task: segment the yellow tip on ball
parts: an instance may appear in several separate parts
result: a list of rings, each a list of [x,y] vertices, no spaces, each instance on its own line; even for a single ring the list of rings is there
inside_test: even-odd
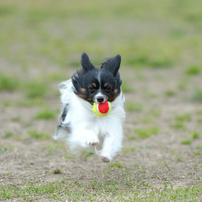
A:
[[[104,114],[100,112],[99,113],[98,105],[99,104],[95,103],[93,105],[93,110],[94,114],[100,117],[104,117],[108,115],[111,111],[111,104],[112,103],[108,102],[109,106],[109,108],[108,112]]]

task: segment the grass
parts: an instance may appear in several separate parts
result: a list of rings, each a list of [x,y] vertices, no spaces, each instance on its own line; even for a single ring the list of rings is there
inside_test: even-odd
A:
[[[13,91],[18,89],[20,84],[19,80],[17,80],[19,79],[13,76],[0,73],[0,91]]]
[[[129,101],[131,102],[127,102],[126,101],[125,106],[126,111],[133,112],[139,112],[143,111],[143,105],[140,103]]]
[[[198,145],[197,144],[196,149],[202,150],[202,145]]]
[[[60,82],[68,79],[69,78],[71,77],[67,75],[66,75],[63,73],[51,73],[48,75],[48,79],[51,81],[52,81],[56,82],[54,81]]]
[[[41,82],[37,80],[36,81],[32,81],[25,84],[25,91],[26,97],[32,99],[44,97],[47,93],[48,89],[48,84],[43,82]]]
[[[177,157],[174,159],[178,162],[183,162],[183,158],[179,157]]]
[[[196,114],[198,115],[202,115],[202,110],[200,109],[198,110],[196,110]]]
[[[49,140],[50,139],[50,135],[46,133],[40,133],[34,130],[30,131],[28,133],[31,138],[43,140]]]
[[[177,115],[175,118],[176,121],[181,122],[187,122],[191,120],[191,114],[186,113],[186,114]]]
[[[196,139],[198,139],[200,137],[200,133],[199,133],[195,131],[194,130],[191,134],[191,138]]]
[[[170,68],[172,65],[172,60],[171,60],[168,58],[161,57],[157,56],[159,57],[153,59],[153,60],[150,61],[148,65],[152,67],[153,68]]]
[[[83,151],[81,157],[82,160],[86,160],[90,158],[90,157],[94,157],[96,155],[92,152]],[[69,155],[68,154],[68,156],[69,156]]]
[[[10,138],[14,136],[14,134],[10,132],[5,132],[4,138],[5,137],[6,138]]]
[[[11,118],[11,120],[17,122],[21,120],[21,117],[19,116],[15,116]]]
[[[67,7],[65,1],[61,2],[57,7],[52,3],[46,1],[40,6],[36,4],[25,4],[13,2],[9,4],[5,2],[2,6],[2,10],[9,10],[9,12],[3,11],[1,17],[4,29],[1,35],[0,40],[5,48],[2,51],[5,57],[16,63],[34,64],[43,58],[47,59],[50,63],[59,65],[63,67],[72,66],[80,67],[79,61],[74,56],[81,53],[85,47],[86,52],[91,52],[94,56],[94,61],[101,61],[94,55],[101,55],[98,57],[102,58],[119,53],[124,57],[122,65],[146,68],[150,67],[155,68],[168,68],[175,65],[188,55],[186,48],[189,44],[190,49],[196,52],[201,46],[200,35],[197,31],[197,20],[191,22],[190,19],[200,19],[200,13],[194,6],[189,3],[175,3],[180,5],[181,10],[174,17],[172,8],[176,9],[179,7],[167,1],[165,6],[159,1],[155,2],[145,1],[149,8],[145,8],[145,3],[139,1],[131,3],[129,0],[122,2],[110,1],[110,3],[93,2],[92,0],[87,4],[81,3],[77,6],[70,0]],[[13,45],[17,43],[23,45],[16,48],[14,55],[8,45]],[[84,25],[82,35],[77,28],[85,24],[88,19],[90,23],[88,27]],[[151,20],[153,24],[152,29],[147,26],[149,22],[145,19]],[[106,29],[106,26],[110,25],[113,24],[114,29]],[[136,19],[136,27],[131,19]],[[20,20],[21,30],[17,29]],[[190,28],[196,32],[189,33]],[[180,23],[187,26],[179,27]],[[9,26],[12,21],[15,26]],[[71,20],[72,24],[68,24],[68,20]],[[157,5],[162,5],[159,10]],[[61,28],[60,23],[64,24]],[[159,25],[163,23],[164,27]],[[42,26],[47,24],[51,26]],[[200,3],[198,0],[196,5]],[[95,24],[97,26],[89,26]],[[54,32],[58,29],[58,33]],[[106,25],[106,19],[108,20]],[[187,10],[188,6],[189,12]]]
[[[58,168],[54,170],[53,173],[56,174],[61,174],[62,173],[60,169]]]
[[[145,118],[140,118],[139,117],[138,122],[145,123],[151,123],[155,120],[149,117],[143,117]]]
[[[7,147],[4,147],[4,146],[0,144],[0,153],[4,153],[8,151]]]
[[[24,100],[22,100],[18,102],[17,103],[16,105],[21,107],[25,107],[38,106],[47,106],[47,104],[42,98],[38,97],[34,98],[28,98]]]
[[[145,66],[148,65],[148,57],[145,55],[138,55],[140,56],[136,56],[127,60],[127,65],[132,66],[134,66],[136,68],[141,66]]]
[[[25,137],[21,135],[18,135],[14,136],[14,139],[19,141],[23,141],[25,138]]]
[[[194,101],[198,102],[202,102],[202,89],[196,89],[194,93],[193,94],[191,99]]]
[[[192,140],[190,139],[185,139],[180,142],[185,145],[190,145],[192,142]]]
[[[43,146],[43,149],[44,147],[47,151],[47,155],[53,155],[58,152],[56,151],[59,149],[65,149],[66,148],[66,144],[64,143],[53,142],[52,144],[48,144]],[[62,156],[68,155],[66,157],[71,155],[66,151],[65,150],[65,154]]]
[[[0,153],[4,153],[8,151],[9,150],[5,147],[0,147]]]
[[[168,58],[158,55],[156,55],[152,57],[148,55],[148,53],[146,54],[141,54],[138,56],[133,57],[128,59],[126,64],[129,66],[134,66],[135,69],[140,69],[141,66],[146,67],[162,69],[166,69],[171,67],[173,62],[172,59]]]
[[[182,79],[184,80],[179,81],[177,88],[181,91],[185,91],[188,87],[189,83],[187,79]]]
[[[174,119],[173,124],[172,122],[171,127],[175,128],[176,129],[182,130],[186,130],[186,122],[187,124],[190,120],[191,122],[191,114],[186,113],[186,114],[177,115]]]
[[[191,75],[196,75],[200,74],[201,70],[201,68],[200,67],[196,65],[191,65],[193,66],[188,67],[185,72],[186,74]]]
[[[65,152],[64,154],[63,152],[63,157],[66,159],[75,159],[75,155],[74,157],[70,152]]]
[[[123,93],[128,93],[133,92],[133,88],[128,84],[129,83],[123,82],[121,86]]]
[[[151,115],[155,117],[159,117],[161,115],[161,111],[162,110],[153,108],[151,109],[146,113],[149,115]]]
[[[145,91],[144,94],[144,98],[150,99],[151,98],[158,98],[158,94],[147,91]]]
[[[135,128],[134,131],[138,136],[139,138],[143,138],[143,139],[151,137],[151,136],[159,133],[160,131],[159,127],[150,127],[146,128]]]
[[[36,119],[54,119],[56,115],[56,111],[55,110],[45,109],[45,110],[38,112],[35,116]]]
[[[129,136],[128,139],[131,140],[135,140],[136,138],[136,136],[132,135],[134,136]]]
[[[110,163],[109,162],[108,167],[112,168],[116,168],[114,169],[119,168],[123,168],[124,167],[123,164],[122,164],[118,162],[113,162],[115,163]]]
[[[62,0],[57,4],[53,1],[21,1],[10,0],[1,2],[0,9],[0,22],[1,26],[0,43],[0,66],[2,73],[0,73],[0,104],[5,103],[0,109],[6,130],[17,129],[20,135],[8,132],[2,127],[3,141],[0,150],[1,155],[7,160],[11,157],[14,165],[31,164],[25,161],[30,157],[28,152],[25,159],[18,146],[22,141],[16,142],[14,152],[10,151],[5,142],[26,139],[25,131],[36,127],[40,118],[45,123],[49,123],[48,119],[55,116],[52,109],[45,112],[39,110],[55,104],[56,97],[55,91],[59,82],[68,78],[80,65],[80,56],[83,51],[87,52],[96,67],[104,58],[112,56],[118,53],[122,56],[121,69],[123,73],[121,77],[123,81],[122,89],[126,95],[126,111],[131,112],[128,117],[130,128],[139,118],[144,116],[134,135],[131,130],[126,136],[132,135],[125,142],[134,140],[146,144],[137,156],[133,146],[123,148],[123,161],[115,162],[105,165],[97,164],[92,153],[83,153],[83,159],[79,159],[79,169],[77,160],[71,158],[70,153],[66,151],[66,145],[57,143],[50,139],[48,134],[35,130],[28,133],[31,142],[42,140],[50,140],[40,143],[42,148],[38,148],[33,151],[35,166],[28,165],[17,172],[13,172],[16,168],[9,167],[11,170],[4,172],[12,176],[3,175],[0,191],[0,201],[132,201],[201,201],[202,186],[197,178],[201,176],[199,167],[194,169],[195,175],[191,179],[185,174],[186,180],[190,187],[185,187],[180,176],[185,165],[187,173],[193,172],[189,166],[197,157],[201,157],[201,149],[190,151],[191,146],[187,146],[188,159],[184,158],[181,165],[182,158],[177,157],[176,161],[168,162],[171,167],[164,170],[165,164],[160,168],[154,170],[155,180],[149,174],[155,167],[141,159],[145,167],[138,166],[138,170],[134,168],[134,164],[129,157],[134,155],[134,159],[138,158],[149,152],[152,146],[149,140],[145,141],[137,138],[148,138],[155,134],[160,132],[160,128],[143,126],[154,121],[166,128],[164,133],[172,133],[171,139],[178,137],[178,133],[173,129],[183,129],[187,127],[192,133],[188,135],[188,142],[200,141],[201,117],[197,117],[200,122],[195,126],[195,116],[182,114],[172,120],[174,128],[169,127],[166,123],[170,115],[172,106],[177,110],[177,104],[183,103],[190,109],[198,107],[185,98],[193,92],[192,100],[201,103],[202,99],[200,84],[202,46],[201,23],[202,17],[201,10],[202,0],[190,1],[186,0],[170,1],[151,0],[139,1],[119,1],[115,0],[107,1],[81,1],[77,3],[72,0]],[[38,118],[26,124],[22,116],[20,121],[17,114],[13,113],[17,107],[19,112],[26,107],[27,113],[31,113],[35,107]],[[47,175],[37,160],[45,162],[61,162],[58,157],[61,153],[64,168],[57,166],[46,167],[50,170]],[[157,105],[164,100],[165,93],[168,97],[175,96],[174,102],[167,101],[162,105]],[[114,172],[99,173],[103,166]],[[176,148],[175,156],[182,156],[180,148]],[[70,174],[64,170],[68,168],[69,162],[72,169]],[[146,113],[149,108],[156,108],[157,111]],[[46,155],[42,158],[37,156],[44,151]],[[162,82],[156,78],[157,74],[161,75]],[[13,72],[20,73],[19,79]],[[182,166],[179,172],[174,168]],[[46,175],[38,176],[38,171]],[[4,70],[12,73],[7,75]],[[168,152],[170,144],[166,145]],[[167,152],[162,150],[162,156]],[[131,71],[134,75],[127,75]],[[132,76],[137,80],[133,82]],[[54,171],[60,175],[55,176]],[[22,132],[18,127],[23,127]],[[195,132],[193,127],[198,127]],[[16,157],[16,151],[20,152]],[[156,155],[152,155],[153,161]],[[57,98],[59,105],[59,94]],[[175,78],[179,79],[176,83]]]
[[[13,150],[13,146],[11,145],[7,146],[0,144],[0,154],[2,153],[11,152],[9,151]]]
[[[167,97],[172,97],[176,95],[176,92],[172,90],[167,90],[166,89],[165,94]]]
[[[174,122],[171,124],[171,128],[172,127],[179,130],[186,130],[186,127],[184,123],[178,122]]]
[[[202,118],[198,117],[200,118],[197,118],[197,121],[199,124],[202,123]]]
[[[21,186],[18,185],[14,186],[1,186],[1,192],[0,199],[2,200],[19,199],[29,201],[35,201],[38,197],[45,196],[49,200],[53,200],[62,201],[67,200],[76,201],[80,200],[85,201],[106,200],[123,201],[154,201],[152,200],[159,201],[167,200],[172,201],[198,201],[200,198],[202,190],[200,182],[188,187],[176,188],[171,184],[170,185],[164,182],[164,187],[160,188],[161,189],[150,186],[146,181],[137,181],[131,178],[130,174],[128,174],[122,170],[122,176],[117,180],[107,181],[109,180],[97,180],[95,179],[88,183],[84,183],[80,182],[74,183],[72,180],[66,179],[59,180],[43,184],[25,183]]]
[[[195,156],[200,156],[201,154],[201,152],[199,151],[195,152],[194,153]]]
[[[132,152],[136,151],[136,148],[134,147],[126,147],[122,149],[123,154],[131,153]]]

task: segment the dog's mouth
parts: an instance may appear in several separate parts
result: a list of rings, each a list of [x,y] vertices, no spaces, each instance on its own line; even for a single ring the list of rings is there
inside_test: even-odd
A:
[[[106,101],[103,103],[99,103],[101,104],[94,103],[93,108],[93,110],[94,114],[100,117],[104,117],[108,115],[111,111],[111,106],[110,102]]]
[[[93,101],[98,104],[100,104],[105,103],[108,99],[109,98],[105,95],[101,93],[97,93],[99,94],[95,95]]]

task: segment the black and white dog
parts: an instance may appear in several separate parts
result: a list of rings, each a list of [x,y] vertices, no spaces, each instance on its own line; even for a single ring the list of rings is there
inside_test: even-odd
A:
[[[70,80],[62,82],[59,86],[61,97],[62,106],[60,118],[61,123],[56,129],[54,139],[65,138],[65,139],[70,150],[73,154],[79,153],[83,150],[94,152],[100,157],[103,162],[110,162],[115,155],[122,149],[123,130],[122,125],[125,119],[124,102],[125,98],[121,90],[121,86],[122,82],[118,71],[121,63],[121,56],[117,55],[109,59],[102,63],[100,68],[95,68],[91,62],[87,54],[83,53],[81,57],[81,64],[82,68],[75,73]],[[106,102],[104,101],[109,101],[111,104],[111,112],[105,117],[96,116],[93,111],[93,104],[94,102],[98,104]]]

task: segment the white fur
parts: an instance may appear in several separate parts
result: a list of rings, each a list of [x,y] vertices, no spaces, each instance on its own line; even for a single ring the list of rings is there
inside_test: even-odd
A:
[[[94,152],[102,158],[105,157],[111,161],[114,156],[120,151],[122,147],[123,131],[122,125],[125,119],[125,112],[123,106],[125,98],[121,91],[121,93],[111,104],[111,110],[110,114],[105,117],[99,117],[94,114],[92,105],[86,101],[78,97],[73,91],[73,87],[71,79],[63,82],[59,85],[60,89],[61,96],[62,108],[64,108],[68,102],[68,112],[65,119],[62,123],[64,125],[70,123],[71,131],[69,134],[65,129],[56,130],[56,135],[55,133],[54,139],[65,138],[68,146],[70,150],[73,154],[79,153],[83,150]]]

